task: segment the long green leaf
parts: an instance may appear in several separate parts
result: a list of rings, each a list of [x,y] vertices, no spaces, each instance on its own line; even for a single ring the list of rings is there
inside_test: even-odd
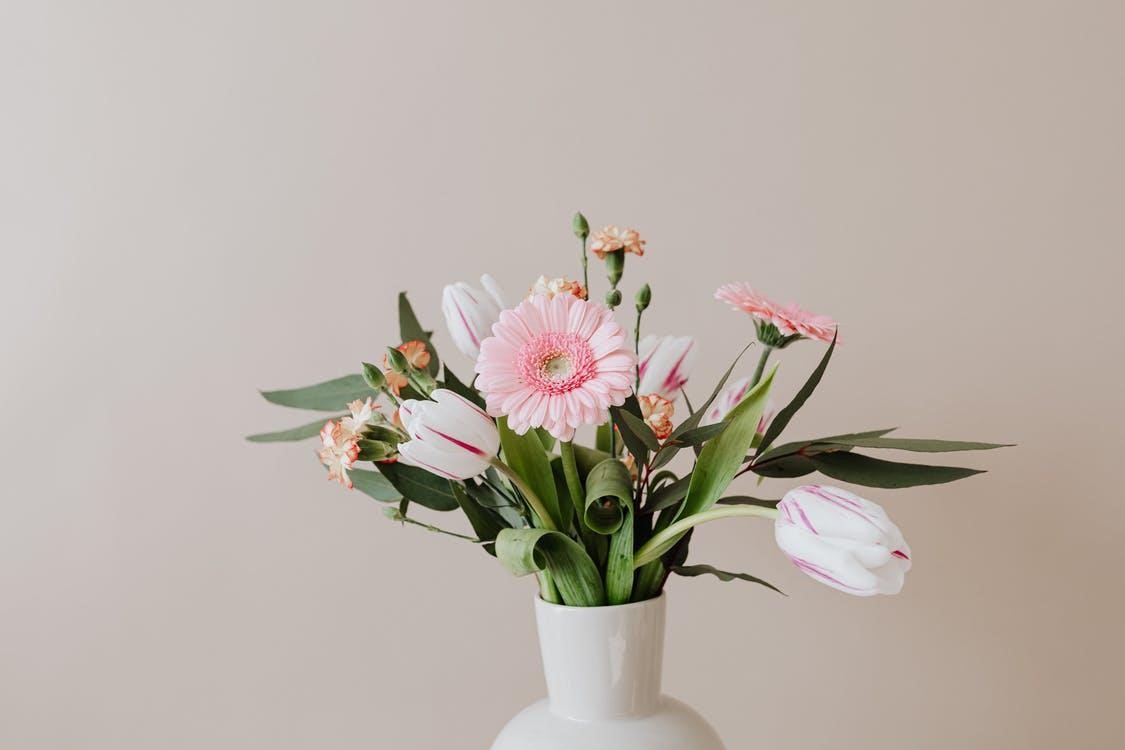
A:
[[[755,463],[770,461],[780,456],[799,452],[803,449],[818,444],[841,445],[847,445],[849,440],[873,437],[882,437],[898,428],[885,428],[877,430],[829,436],[787,443],[773,447],[763,452],[760,447],[757,456],[753,458]]]
[[[262,397],[274,404],[295,408],[324,411],[337,411],[345,407],[348,402],[370,396],[374,393],[359,374],[355,374],[333,379],[309,386],[292,389],[265,391],[261,392]]]
[[[379,472],[361,469],[352,469],[347,473],[353,482],[354,488],[380,502],[396,502],[402,499],[401,493]]]
[[[297,441],[310,438],[318,435],[323,427],[326,421],[338,419],[345,415],[333,415],[296,427],[280,431],[250,435],[245,439],[251,442],[272,442]]]
[[[437,511],[449,511],[457,509],[459,506],[450,486],[449,480],[430,473],[420,468],[406,465],[400,462],[375,464],[380,473],[397,489],[406,500]]]
[[[762,499],[749,496],[738,495],[722,497],[715,503],[718,505],[754,505],[762,507],[776,508],[781,500],[776,500]]]
[[[586,481],[586,493],[584,513],[584,521],[586,526],[598,534],[607,535],[615,533],[622,525],[625,514],[632,506],[632,483],[628,470],[619,459],[607,459],[591,470]]]
[[[440,368],[440,362],[436,350],[432,345],[430,332],[426,331],[419,322],[405,292],[400,292],[398,299],[398,309],[400,333],[403,343],[414,340],[423,341],[430,355],[430,359],[427,368],[430,375],[436,377]]]
[[[688,418],[674,429],[669,439],[677,439],[685,433],[696,428],[708,409],[725,385],[739,361],[755,342],[751,340],[737,356],[720,379],[706,402],[697,410],[693,410]]]
[[[673,506],[680,502],[686,496],[691,480],[691,475],[689,474],[666,485],[649,495],[642,512],[647,513],[657,512]]]
[[[654,452],[660,450],[660,443],[647,423],[641,418],[623,409],[616,407],[611,407],[610,411],[614,423],[618,428],[626,445],[635,457],[646,449]]]
[[[766,587],[784,596],[784,592],[772,584],[760,578],[744,573],[735,573],[721,570],[707,564],[695,564],[671,567],[671,571],[681,576],[690,577],[696,577],[704,575],[711,575],[724,582],[739,580],[755,583]]]
[[[506,464],[522,478],[543,503],[556,526],[561,529],[568,529],[569,513],[564,515],[560,503],[547,452],[537,434],[532,429],[523,435],[518,435],[508,427],[506,417],[497,421]]]
[[[808,458],[802,455],[792,455],[780,456],[762,464],[755,464],[750,467],[752,471],[762,477],[775,478],[794,478],[804,476],[814,472],[816,468]]]
[[[958,441],[927,439],[893,438],[859,436],[848,438],[835,438],[832,442],[853,447],[899,450],[930,453],[947,452],[989,450],[1004,447],[1012,447],[1012,444],[1000,444],[980,442]]]
[[[776,365],[766,377],[762,379],[726,417],[728,426],[719,436],[705,443],[700,454],[684,501],[674,518],[678,519],[704,511],[711,507],[726,489],[740,468],[753,439],[777,369]]]
[[[808,460],[823,474],[838,480],[869,487],[886,488],[901,488],[946,483],[981,473],[983,471],[967,468],[943,466],[935,466],[887,461],[849,452],[840,451],[811,456]]]
[[[496,553],[499,560],[515,575],[521,576],[545,570],[549,571],[553,582],[566,605],[587,607],[605,605],[605,592],[597,567],[580,544],[562,533],[540,529],[525,529],[502,529],[496,539]]]
[[[633,590],[634,580],[634,526],[631,502],[624,510],[623,521],[610,538],[606,567],[606,597],[609,605],[623,604],[629,602]]]
[[[819,363],[808,379],[789,404],[780,411],[771,421],[758,447],[758,455],[763,454],[786,427],[797,412],[806,402],[818,385],[828,365],[835,347],[838,334],[834,334],[833,339]]]

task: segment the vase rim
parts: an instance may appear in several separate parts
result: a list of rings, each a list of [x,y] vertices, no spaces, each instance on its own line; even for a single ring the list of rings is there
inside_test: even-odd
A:
[[[666,600],[666,592],[662,591],[655,597],[636,602],[629,602],[624,604],[614,605],[606,605],[587,607],[575,606],[551,603],[546,601],[536,593],[535,599],[536,605],[548,608],[560,610],[593,611],[600,611],[615,610],[620,611],[632,608],[639,608],[660,603]]]

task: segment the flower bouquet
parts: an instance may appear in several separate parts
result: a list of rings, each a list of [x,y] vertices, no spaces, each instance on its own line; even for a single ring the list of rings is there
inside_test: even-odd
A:
[[[330,479],[389,504],[385,513],[395,521],[473,541],[515,575],[536,575],[542,604],[594,609],[658,599],[670,575],[710,575],[776,587],[753,575],[724,571],[690,560],[693,528],[726,518],[751,517],[773,521],[777,545],[807,576],[843,592],[861,596],[898,593],[913,560],[903,535],[880,506],[842,488],[813,484],[790,488],[779,500],[727,492],[742,475],[789,482],[816,472],[842,483],[879,488],[900,488],[949,482],[978,473],[976,469],[885,460],[859,452],[888,449],[926,453],[991,449],[997,444],[893,437],[886,428],[780,442],[789,423],[816,389],[839,342],[836,322],[793,305],[778,305],[742,282],[720,286],[715,298],[748,315],[755,335],[704,398],[693,403],[685,389],[699,352],[691,336],[642,336],[644,314],[654,299],[649,285],[640,285],[623,325],[621,282],[627,258],[644,256],[646,243],[635,230],[610,226],[592,233],[581,213],[572,224],[580,249],[582,281],[541,277],[518,303],[510,306],[493,278],[482,276],[480,289],[460,282],[444,288],[441,309],[454,344],[472,364],[475,377],[459,376],[439,356],[404,293],[398,297],[399,337],[376,364],[363,362],[362,372],[299,389],[263,392],[265,399],[284,406],[340,413],[287,431],[250,436],[256,442],[320,437],[319,457]],[[803,340],[825,344],[824,355],[790,401],[774,414],[769,406],[778,366],[769,367],[771,356]],[[473,534],[450,530],[418,515],[415,509],[464,512]],[[590,298],[589,256],[604,264],[607,285],[601,303]],[[757,364],[749,376],[734,377],[741,356],[755,346]]]

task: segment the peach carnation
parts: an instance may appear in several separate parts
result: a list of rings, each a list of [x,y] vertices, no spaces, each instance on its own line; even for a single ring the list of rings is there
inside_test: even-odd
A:
[[[528,299],[537,295],[544,295],[550,298],[560,294],[569,294],[583,300],[588,299],[587,291],[581,283],[561,277],[548,280],[545,276],[540,276],[529,290]]]
[[[668,438],[673,430],[672,417],[674,413],[674,407],[673,402],[656,394],[649,394],[638,397],[643,419],[649,426],[657,438],[662,441]]]
[[[352,489],[353,483],[347,474],[348,470],[352,469],[359,455],[358,441],[354,436],[347,433],[340,423],[329,420],[321,430],[320,435],[322,446],[317,455],[323,464],[328,467],[328,479],[339,483],[348,489]]]
[[[605,254],[620,250],[642,256],[644,255],[644,246],[647,242],[641,239],[638,232],[634,229],[629,228],[621,229],[614,225],[610,225],[600,230],[594,231],[591,236],[590,250],[600,259],[604,259]]]
[[[350,436],[359,436],[367,426],[374,424],[375,419],[378,414],[379,405],[369,396],[365,401],[357,400],[353,401],[348,404],[350,415],[343,417],[340,421],[340,425],[346,434]]]
[[[396,348],[403,353],[408,363],[415,369],[423,369],[427,367],[430,361],[430,355],[423,341],[416,340],[403,343]],[[386,354],[384,354],[382,362],[388,388],[396,395],[400,395],[402,388],[407,386],[409,382],[406,376],[394,370],[390,365]]]
[[[536,295],[513,309],[503,311],[493,329],[493,335],[483,341],[475,370],[479,374],[475,385],[484,394],[489,415],[508,417],[508,425],[519,435],[534,427],[543,427],[558,440],[571,441],[578,426],[605,422],[608,406],[622,404],[631,391],[632,372],[637,360],[627,341],[627,334],[604,306],[566,294],[551,297]]]

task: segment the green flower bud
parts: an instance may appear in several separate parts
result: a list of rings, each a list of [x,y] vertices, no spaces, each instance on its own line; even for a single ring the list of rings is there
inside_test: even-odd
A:
[[[605,261],[608,278],[612,287],[616,287],[622,276],[625,262],[625,254],[624,250],[617,250],[605,254]]]
[[[395,455],[398,452],[395,446],[382,441],[366,439],[358,441],[359,451],[357,459],[363,461],[383,461]]]
[[[622,302],[622,296],[619,290],[614,289],[606,293],[605,298],[605,302],[606,306],[612,309],[617,307]]]
[[[368,386],[377,391],[381,391],[386,386],[386,379],[384,374],[381,369],[370,363],[365,362],[361,364],[363,368],[362,374],[364,379]]]
[[[393,370],[398,373],[406,375],[410,373],[410,366],[404,354],[397,347],[387,347],[387,356],[388,362]]]
[[[572,228],[575,235],[581,240],[585,240],[589,234],[589,226],[587,220],[581,212],[579,212],[574,215],[572,222]]]
[[[651,302],[652,295],[650,286],[646,282],[635,295],[635,303],[638,313],[642,312],[647,309]]]

